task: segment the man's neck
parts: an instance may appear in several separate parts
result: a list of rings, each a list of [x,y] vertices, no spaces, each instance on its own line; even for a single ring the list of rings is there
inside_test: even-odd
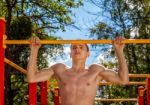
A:
[[[81,72],[85,70],[85,61],[73,61],[72,64],[72,70],[76,72]]]

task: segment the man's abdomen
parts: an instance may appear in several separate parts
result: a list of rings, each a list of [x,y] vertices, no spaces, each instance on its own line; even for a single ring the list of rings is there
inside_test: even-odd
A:
[[[61,101],[62,105],[93,105],[94,100],[96,93],[95,87],[94,89],[92,88],[91,90],[89,87],[85,87],[84,90],[80,89],[82,90],[78,90],[77,88],[64,89],[60,89],[63,91],[60,91],[61,97]]]

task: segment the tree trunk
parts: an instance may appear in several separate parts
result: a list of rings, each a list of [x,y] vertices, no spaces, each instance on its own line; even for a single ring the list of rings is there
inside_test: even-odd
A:
[[[148,73],[150,73],[150,45],[146,45],[146,51],[147,49],[146,54],[147,67]]]
[[[10,79],[11,75],[10,76],[11,67],[8,65],[6,65],[5,70],[5,104],[8,105],[13,105],[13,98],[11,94],[12,94],[11,91],[11,79],[10,81],[11,77]],[[10,1],[6,0],[7,6],[7,11],[8,15],[6,17],[7,22],[6,23],[6,34],[9,40],[10,38],[11,40],[10,31],[10,27],[12,16],[12,6],[10,5]],[[9,51],[11,51],[9,47],[7,47],[7,49],[5,51],[5,57],[11,60],[11,52]]]
[[[135,52],[135,46],[134,48],[133,44],[131,49],[133,56],[132,54],[134,65],[137,71],[139,72],[138,63],[137,65],[137,60],[138,60],[136,55]]]

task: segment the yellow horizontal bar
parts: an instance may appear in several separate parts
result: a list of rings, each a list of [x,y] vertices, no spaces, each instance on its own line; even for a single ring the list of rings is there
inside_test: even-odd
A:
[[[136,77],[141,78],[146,78],[150,76],[150,74],[129,74],[129,77],[134,78],[138,78]]]
[[[100,40],[41,40],[41,44],[79,44],[84,43],[99,44],[112,44],[112,41],[114,40],[107,40],[104,39]],[[122,42],[126,44],[133,43],[140,43],[138,44],[142,43],[140,44],[146,43],[150,43],[150,39],[127,39]],[[29,40],[6,40],[5,39],[4,44],[30,44]]]
[[[146,82],[130,82],[126,85],[146,85]],[[120,85],[118,84],[117,84],[109,82],[99,82],[99,85]],[[58,85],[57,82],[48,82],[49,85],[52,85],[57,86]]]
[[[137,101],[137,98],[124,99],[105,99],[99,98],[95,98],[95,101],[99,101],[108,102],[113,101],[114,102],[127,101]]]
[[[0,20],[1,20],[5,22],[6,22],[5,18],[1,17],[0,16]]]
[[[10,65],[19,71],[25,74],[27,74],[27,70],[24,69],[11,61],[6,58],[4,59],[6,63]]]
[[[130,82],[126,85],[146,85],[146,82]],[[118,85],[120,84],[116,84],[111,82],[100,82],[99,85]]]

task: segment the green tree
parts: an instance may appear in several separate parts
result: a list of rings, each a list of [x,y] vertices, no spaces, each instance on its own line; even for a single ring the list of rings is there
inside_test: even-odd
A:
[[[1,0],[0,3],[0,9],[1,11],[0,16],[1,16],[5,17],[6,21],[6,30],[7,38],[10,39],[28,39],[32,35],[36,35],[42,39],[48,39],[52,40],[61,39],[53,36],[51,35],[53,34],[59,30],[61,30],[65,31],[65,26],[69,25],[73,26],[73,22],[71,18],[72,12],[72,8],[78,8],[81,4],[82,6],[82,1],[80,0],[76,1],[70,0],[64,1],[58,0],[52,1],[54,0]],[[25,76],[16,71],[12,68],[10,66],[6,65],[5,82],[5,96],[6,100],[5,101],[6,105],[21,105],[27,104],[27,84],[25,80]],[[9,59],[13,61],[24,68],[26,68],[27,63],[27,59],[29,55],[29,47],[20,45],[13,45],[9,46],[8,44],[6,51],[5,52],[5,56]],[[49,55],[53,60],[57,54],[62,54],[63,49],[62,45],[46,45],[40,48],[38,61],[39,67],[40,68],[47,67],[48,63],[47,58]]]
[[[149,39],[150,37],[149,25],[150,15],[149,17],[150,11],[149,6],[148,7],[149,1],[147,0],[110,0],[104,0],[100,1],[94,0],[90,0],[90,2],[91,2],[101,9],[102,9],[103,13],[103,17],[108,21],[104,22],[99,22],[100,24],[96,24],[95,27],[90,29],[91,35],[96,36],[97,36],[98,39],[107,38],[113,38],[119,35],[123,36],[128,39],[131,38],[140,39],[144,38],[145,39]],[[131,45],[126,45],[125,51],[126,57],[127,60],[130,73],[149,73],[150,61],[150,45],[142,44],[144,45],[138,44],[129,44]],[[137,97],[137,86],[129,86],[129,96],[125,95],[123,96],[128,97]],[[132,81],[143,81],[143,79],[129,79]],[[97,27],[102,25],[103,26],[102,23],[106,25],[105,26],[105,27]],[[119,96],[115,93],[112,94],[116,97]],[[109,32],[107,29],[113,29],[113,30]],[[122,89],[121,92],[123,93],[126,91]],[[129,103],[123,103],[124,105],[128,105]],[[114,54],[114,51],[112,50],[111,54]],[[134,36],[133,34],[130,34],[134,32]],[[118,90],[120,89],[116,87]],[[132,103],[130,103],[130,105],[132,105]],[[112,35],[111,37],[109,36]]]

